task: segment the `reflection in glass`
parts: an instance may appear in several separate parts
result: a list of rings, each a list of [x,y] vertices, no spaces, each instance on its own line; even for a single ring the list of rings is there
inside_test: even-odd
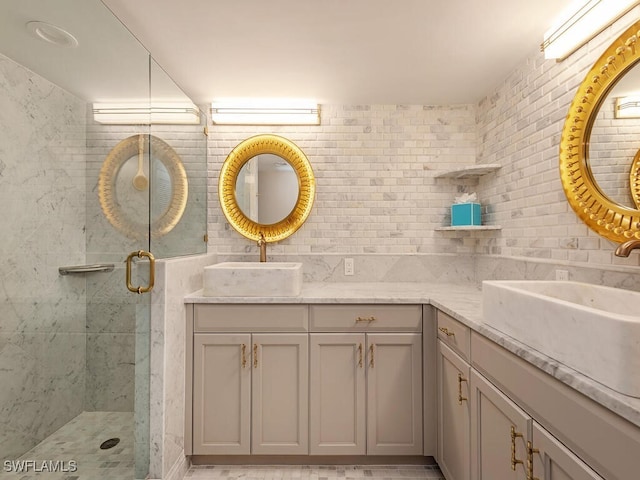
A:
[[[243,166],[238,175],[235,192],[238,205],[246,217],[257,223],[265,225],[272,225],[286,218],[292,211],[298,201],[299,187],[298,177],[292,166],[281,157],[271,154],[263,154],[252,158]]]
[[[640,93],[640,66],[636,65],[618,81],[601,103],[591,129],[587,159],[593,178],[601,192],[611,200],[621,205],[631,208],[636,208],[632,195],[630,184],[631,168],[634,158],[640,149],[640,118],[615,118],[616,99]]]

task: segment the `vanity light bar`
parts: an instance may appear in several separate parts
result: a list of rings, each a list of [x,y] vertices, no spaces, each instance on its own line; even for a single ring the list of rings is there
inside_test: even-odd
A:
[[[558,22],[545,33],[543,42],[540,47],[547,59],[554,59],[563,60],[633,8],[640,4],[640,0],[580,0],[573,2],[570,6],[559,18]]]
[[[614,111],[614,116],[616,119],[633,118],[640,118],[640,97],[636,96],[634,97],[621,97],[617,98]]]
[[[320,125],[319,107],[317,103],[308,101],[291,101],[285,102],[263,101],[249,101],[244,102],[226,101],[212,102],[211,111],[212,124],[221,125]]]
[[[146,125],[153,124],[200,124],[200,111],[194,104],[153,104],[153,107],[148,104],[133,104],[125,103],[121,104],[101,103],[93,103],[93,115],[96,122],[104,124],[124,124],[137,125],[142,124]]]

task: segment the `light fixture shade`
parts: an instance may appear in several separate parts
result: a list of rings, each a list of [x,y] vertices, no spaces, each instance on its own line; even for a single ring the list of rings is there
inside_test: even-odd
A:
[[[96,122],[104,124],[130,124],[134,125],[165,124],[200,124],[200,112],[197,106],[191,103],[149,103],[141,102],[139,103],[93,103],[93,115]]]
[[[315,101],[307,100],[277,100],[245,99],[231,99],[212,102],[211,109],[212,124],[221,125],[320,125],[319,107]]]
[[[562,60],[586,43],[605,28],[640,3],[638,0],[579,0],[572,3],[568,9],[561,15],[555,25],[545,33],[541,49],[547,59],[555,59]]]

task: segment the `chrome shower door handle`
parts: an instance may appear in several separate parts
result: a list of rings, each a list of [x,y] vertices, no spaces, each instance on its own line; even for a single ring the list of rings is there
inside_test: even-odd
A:
[[[150,252],[139,250],[128,255],[126,262],[126,284],[129,291],[139,294],[150,292],[154,288],[155,274],[155,258]],[[132,284],[131,278],[132,274],[132,262],[134,257],[143,258],[147,258],[149,261],[149,281],[148,285],[144,287],[140,286],[135,287]]]

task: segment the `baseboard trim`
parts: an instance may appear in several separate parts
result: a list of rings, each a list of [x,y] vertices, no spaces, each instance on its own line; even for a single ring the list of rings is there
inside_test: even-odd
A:
[[[190,457],[191,465],[433,465],[437,465],[435,459],[431,456],[327,456],[305,455],[293,455],[289,456],[271,455],[195,455]]]

